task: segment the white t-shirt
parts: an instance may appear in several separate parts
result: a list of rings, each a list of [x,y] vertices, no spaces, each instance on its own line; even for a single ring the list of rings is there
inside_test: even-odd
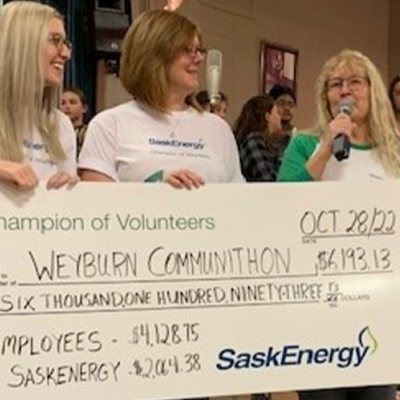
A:
[[[50,177],[58,172],[65,172],[75,176],[76,172],[76,142],[74,130],[71,122],[69,118],[61,112],[57,111],[59,119],[59,131],[60,141],[66,155],[66,159],[60,163],[56,163],[50,160],[47,150],[38,131],[35,129],[31,135],[26,135],[23,141],[23,151],[25,156],[25,160],[29,161],[33,169],[41,181],[47,181]]]
[[[183,111],[178,111],[163,115],[151,111],[134,100],[105,111],[96,116],[89,125],[83,148],[80,154],[79,168],[93,170],[108,176],[116,181],[135,182],[151,182],[162,181],[166,173],[179,169],[188,169],[202,176],[206,182],[244,182],[240,169],[240,165],[237,147],[233,134],[227,123],[217,116],[207,113],[199,113],[193,108]]]
[[[343,181],[355,181],[367,179],[386,179],[390,178],[389,174],[386,172],[381,163],[374,154],[371,148],[366,145],[355,145],[353,144],[350,151],[350,157],[339,162],[333,157],[330,158],[322,175],[321,180],[328,181],[340,180]]]

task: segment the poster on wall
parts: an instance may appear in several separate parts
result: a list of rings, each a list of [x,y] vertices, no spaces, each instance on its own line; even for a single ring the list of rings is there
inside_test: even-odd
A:
[[[260,69],[261,93],[268,93],[271,88],[276,84],[278,84],[289,87],[295,94],[297,84],[296,80],[298,57],[298,50],[269,43],[263,40],[260,45]]]

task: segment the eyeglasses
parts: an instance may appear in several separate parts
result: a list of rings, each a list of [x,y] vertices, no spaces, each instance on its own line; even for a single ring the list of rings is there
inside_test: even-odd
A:
[[[278,107],[284,108],[286,107],[290,109],[291,109],[295,108],[296,104],[292,101],[279,100],[275,102]]]
[[[369,84],[369,79],[367,77],[357,76],[351,76],[351,77],[343,79],[344,78],[334,78],[327,81],[327,87],[328,91],[333,92],[337,92],[341,90],[342,90],[344,83],[346,83],[348,88],[352,91],[357,91],[363,88],[367,85]]]
[[[62,51],[64,47],[65,46],[71,52],[73,47],[71,42],[67,39],[62,37],[62,36],[55,34],[49,36],[48,41],[53,45],[60,51]]]
[[[184,54],[185,54],[190,57],[194,58],[197,54],[200,54],[201,56],[205,56],[207,52],[207,49],[203,47],[191,46],[193,47],[185,47],[183,50]]]

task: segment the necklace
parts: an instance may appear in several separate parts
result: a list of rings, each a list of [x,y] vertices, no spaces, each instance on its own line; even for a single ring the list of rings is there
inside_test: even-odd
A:
[[[175,115],[169,116],[162,115],[160,119],[157,119],[157,123],[170,138],[174,138],[176,135],[177,128],[179,127],[184,118],[185,111],[181,111],[183,112],[179,112],[179,116],[177,116],[175,121],[173,121]],[[172,121],[168,120],[172,118]]]

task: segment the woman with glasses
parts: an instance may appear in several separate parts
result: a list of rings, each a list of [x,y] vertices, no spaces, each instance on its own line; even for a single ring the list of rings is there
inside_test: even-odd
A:
[[[350,180],[375,178],[379,179],[400,176],[400,135],[387,93],[381,77],[375,65],[365,56],[357,51],[346,50],[331,58],[325,65],[316,83],[317,124],[312,130],[295,136],[287,149],[279,175],[279,181]],[[350,156],[347,160],[339,161],[334,157],[334,140],[339,133],[345,135],[350,141]],[[345,101],[352,110],[348,113],[340,112],[340,106]]]
[[[177,188],[197,188],[207,182],[229,182],[242,181],[238,154],[234,137],[227,123],[215,115],[204,112],[195,100],[194,95],[199,85],[200,68],[205,56],[201,35],[198,28],[183,16],[170,11],[156,10],[142,13],[128,31],[123,44],[120,76],[122,84],[132,96],[133,100],[97,115],[89,125],[79,164],[82,180],[105,181],[166,182]]]
[[[323,68],[316,85],[317,125],[307,133],[299,133],[293,138],[286,151],[278,179],[282,181],[327,181],[331,180],[354,181],[365,179],[382,179],[400,176],[400,135],[384,83],[375,65],[364,55],[356,51],[345,50],[328,60]],[[374,386],[299,392],[300,400],[395,400],[396,386],[392,386]],[[348,159],[338,161],[334,155],[334,140],[338,134],[344,134],[350,141],[350,154]],[[341,104],[351,104],[346,112],[341,112]]]
[[[57,188],[76,181],[75,142],[72,125],[68,118],[57,109],[59,96],[66,62],[71,58],[71,45],[66,36],[62,17],[54,8],[34,2],[22,1],[13,1],[4,6],[0,15],[0,181],[22,190],[32,189],[42,180],[47,181],[48,189]]]

